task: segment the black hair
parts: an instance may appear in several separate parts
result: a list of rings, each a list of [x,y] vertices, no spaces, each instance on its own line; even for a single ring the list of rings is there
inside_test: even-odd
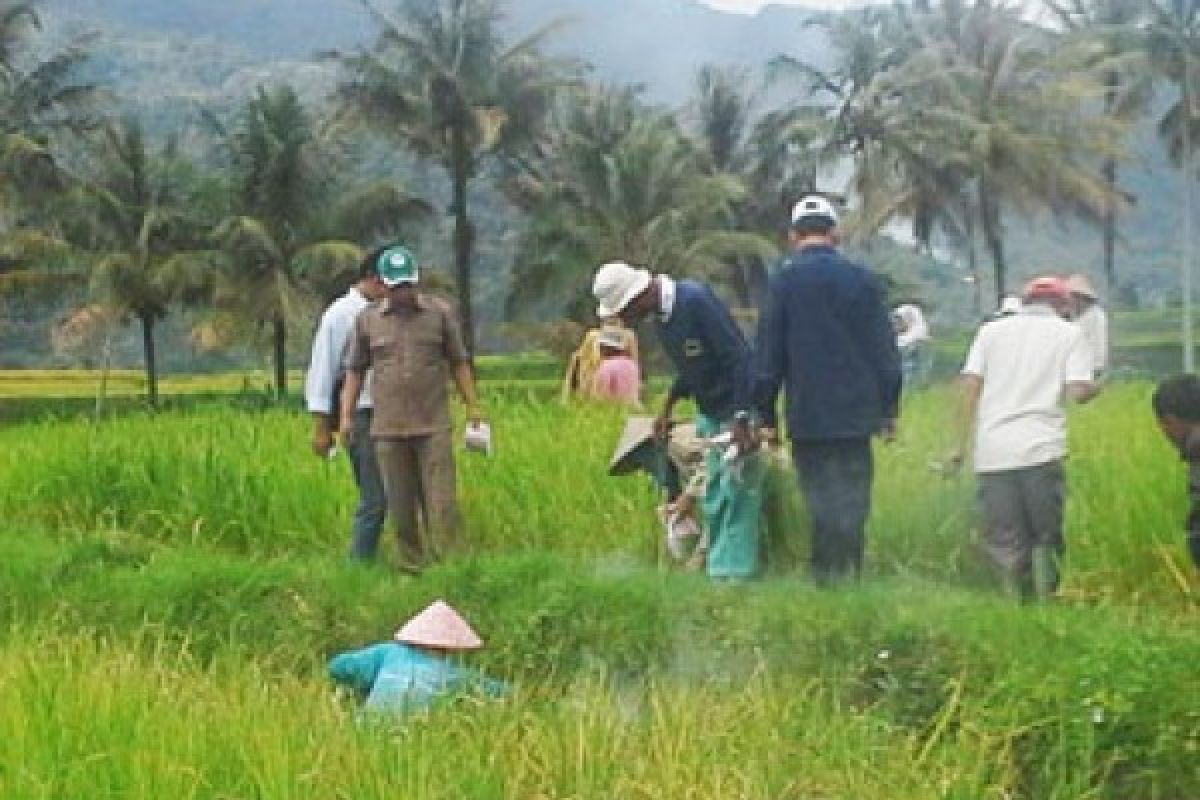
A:
[[[378,274],[378,263],[383,254],[387,251],[388,246],[381,246],[370,251],[360,264],[358,268],[358,279],[362,281]]]
[[[809,236],[823,236],[828,234],[836,227],[834,222],[826,217],[816,216],[807,216],[799,219],[792,223],[791,230],[797,235],[802,237]]]
[[[1158,417],[1171,416],[1190,422],[1200,422],[1200,378],[1192,374],[1180,374],[1162,381],[1155,390],[1152,400],[1153,410]]]

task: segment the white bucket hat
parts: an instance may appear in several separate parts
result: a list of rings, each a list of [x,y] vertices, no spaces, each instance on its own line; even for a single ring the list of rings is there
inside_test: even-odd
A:
[[[462,616],[444,601],[437,600],[407,622],[394,636],[397,641],[420,646],[440,649],[462,651],[480,649],[483,645],[483,641]]]
[[[1071,293],[1083,296],[1093,301],[1098,300],[1098,294],[1094,286],[1086,275],[1079,273],[1071,274],[1067,279],[1067,285]]]
[[[648,288],[652,280],[652,275],[648,270],[637,268],[623,262],[613,262],[601,266],[596,272],[593,285],[593,294],[598,304],[597,315],[603,319],[617,316],[639,295]]]

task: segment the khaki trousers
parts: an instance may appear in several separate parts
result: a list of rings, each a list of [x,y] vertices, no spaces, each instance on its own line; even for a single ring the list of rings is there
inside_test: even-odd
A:
[[[388,508],[399,538],[402,562],[411,566],[420,566],[440,557],[455,545],[459,521],[456,488],[456,474],[452,448],[452,433],[449,429],[428,435],[394,438],[383,438],[375,440],[375,448],[386,495]]]

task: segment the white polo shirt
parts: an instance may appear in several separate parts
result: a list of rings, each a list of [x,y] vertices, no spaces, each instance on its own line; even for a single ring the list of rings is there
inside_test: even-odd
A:
[[[975,337],[962,372],[982,378],[983,384],[976,420],[974,466],[976,473],[992,473],[1035,466],[1062,459],[1068,453],[1064,391],[1067,383],[1092,381],[1093,355],[1080,330],[1044,305],[1036,304],[1023,307],[1018,313],[985,324]]]

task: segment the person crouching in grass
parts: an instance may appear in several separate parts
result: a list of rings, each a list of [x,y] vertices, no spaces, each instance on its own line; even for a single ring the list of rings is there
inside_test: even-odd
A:
[[[1200,569],[1200,378],[1194,375],[1186,374],[1172,377],[1159,384],[1152,398],[1152,406],[1160,428],[1169,441],[1178,449],[1182,458],[1189,466],[1189,494],[1191,503],[1186,525],[1187,544],[1193,563]]]
[[[337,684],[350,688],[365,699],[364,710],[369,713],[410,713],[428,709],[439,700],[472,693],[493,697],[501,697],[508,693],[508,686],[461,665],[458,658],[464,653],[482,648],[484,643],[466,620],[444,601],[438,600],[407,622],[395,635],[395,640],[336,655],[329,663],[329,676]]]

